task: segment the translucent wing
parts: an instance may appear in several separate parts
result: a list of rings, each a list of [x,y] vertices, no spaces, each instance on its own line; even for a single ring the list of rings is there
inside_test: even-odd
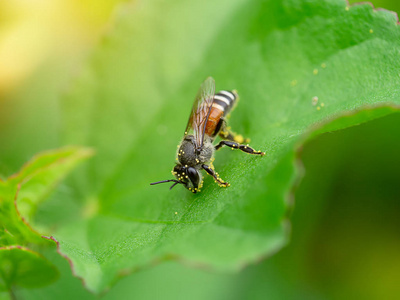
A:
[[[195,138],[196,149],[200,149],[203,145],[204,135],[206,124],[210,113],[215,91],[215,82],[212,77],[208,77],[202,84],[198,92],[192,108],[191,114],[184,134],[188,134],[193,129],[194,140]]]

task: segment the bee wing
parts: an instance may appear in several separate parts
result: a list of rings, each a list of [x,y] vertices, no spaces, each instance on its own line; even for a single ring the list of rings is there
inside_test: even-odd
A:
[[[202,84],[198,92],[192,108],[191,114],[184,134],[188,134],[191,129],[193,130],[194,139],[195,139],[196,148],[199,148],[203,146],[204,135],[207,121],[208,120],[215,93],[215,82],[212,77],[208,77]]]

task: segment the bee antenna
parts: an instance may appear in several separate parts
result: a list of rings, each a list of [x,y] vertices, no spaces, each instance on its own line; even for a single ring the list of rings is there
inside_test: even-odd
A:
[[[165,180],[152,183],[150,183],[150,185],[154,185],[167,182],[175,182],[178,180],[173,179],[171,180]]]
[[[171,179],[173,180],[165,180],[152,183],[150,183],[150,185],[154,185],[162,183],[170,182],[174,182],[174,184],[170,187],[170,191],[175,185],[179,184],[183,184],[183,182],[175,179]]]
[[[183,184],[183,182],[176,180],[174,184],[171,186],[169,190],[170,190],[175,186],[178,184]]]

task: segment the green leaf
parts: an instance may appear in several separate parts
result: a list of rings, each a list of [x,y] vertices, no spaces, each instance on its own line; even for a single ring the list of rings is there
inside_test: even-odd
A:
[[[20,185],[17,201],[18,209],[25,219],[29,219],[34,215],[38,205],[44,200],[61,180],[82,162],[93,155],[93,150],[80,147],[66,147],[60,149],[44,152],[35,157],[28,163],[24,167],[19,173],[9,179],[10,185]]]
[[[77,164],[91,155],[91,150],[85,148],[67,147],[62,149],[50,151],[38,155],[29,162],[17,173],[11,176],[5,181],[0,181],[0,287],[7,290],[13,285],[18,285],[26,287],[42,286],[53,281],[57,272],[52,264],[41,255],[22,246],[28,245],[36,249],[41,244],[48,244],[49,242],[41,237],[38,231],[31,227],[30,223],[39,203],[48,195],[58,182],[66,176]]]
[[[0,246],[16,244],[25,245],[30,242],[35,243],[40,243],[43,241],[38,233],[33,230],[28,223],[30,222],[37,208],[38,204],[44,200],[59,181],[65,177],[78,163],[92,155],[91,150],[85,148],[71,147],[67,147],[62,149],[44,152],[38,155],[29,162],[17,173],[11,176],[5,181],[0,181],[0,225],[1,229],[0,238]]]
[[[400,293],[399,279],[396,275],[400,266],[398,255],[400,248],[398,243],[399,209],[397,182],[400,168],[400,162],[397,158],[400,147],[400,139],[393,139],[400,126],[400,112],[343,131],[325,134],[304,145],[301,156],[306,172],[299,188],[295,190],[296,207],[292,216],[293,232],[288,247],[262,263],[248,267],[237,274],[221,274],[190,268],[170,262],[133,274],[119,281],[101,300],[126,298],[153,299],[161,297],[165,299],[194,299],[265,299],[265,295],[273,299],[308,299],[345,298],[349,295],[364,299],[389,298]],[[77,278],[71,278],[68,262],[57,264],[63,276],[55,284],[39,289],[25,291],[21,290],[16,294],[17,298],[30,300],[51,298],[62,299],[96,299],[95,295],[85,290]],[[381,274],[377,278],[369,274]]]
[[[98,154],[75,179],[72,188],[82,194],[83,218],[61,228],[55,235],[62,253],[71,259],[75,273],[84,279],[89,290],[98,292],[107,288],[121,275],[164,259],[177,259],[194,265],[211,267],[217,270],[237,270],[279,250],[288,240],[288,209],[292,207],[291,192],[301,173],[296,165],[296,151],[308,137],[325,132],[349,127],[390,113],[398,109],[400,103],[399,50],[399,31],[394,14],[386,11],[375,11],[367,4],[348,7],[343,0],[307,0],[239,1],[204,1],[198,4],[181,1],[168,2],[156,1],[141,2],[132,7],[126,6],[112,32],[107,35],[93,56],[92,62],[63,103],[65,143],[83,144],[96,148]],[[166,186],[149,187],[150,182],[170,178],[177,144],[181,138],[194,97],[201,82],[210,75],[216,79],[217,89],[238,89],[241,100],[230,121],[234,130],[252,139],[252,146],[267,153],[266,157],[255,157],[222,149],[216,156],[215,166],[222,178],[231,183],[231,188],[221,189],[208,177],[201,193],[194,195],[178,186],[170,192]],[[58,202],[57,210],[63,210],[64,202]]]
[[[55,281],[58,277],[58,271],[49,261],[39,254],[27,248],[18,246],[10,246],[6,247],[0,247],[0,291],[8,290],[15,286],[30,288],[43,286]]]

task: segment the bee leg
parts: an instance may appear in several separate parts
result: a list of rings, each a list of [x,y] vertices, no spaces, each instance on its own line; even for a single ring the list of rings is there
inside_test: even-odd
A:
[[[202,167],[207,173],[213,177],[215,181],[219,184],[220,187],[226,187],[230,186],[230,184],[226,182],[225,182],[219,177],[218,173],[215,172],[212,168],[208,166],[203,164]]]
[[[238,134],[235,133],[230,130],[230,127],[227,126],[226,121],[225,119],[221,118],[220,121],[221,124],[220,127],[219,135],[222,139],[231,141],[236,142],[240,144],[245,143],[249,143],[251,139],[245,138],[242,135]]]
[[[243,145],[232,141],[220,141],[218,145],[215,146],[216,151],[217,150],[224,146],[227,146],[233,149],[238,149],[246,153],[260,155],[262,156],[266,154],[265,153],[261,151],[257,151],[247,145]]]

